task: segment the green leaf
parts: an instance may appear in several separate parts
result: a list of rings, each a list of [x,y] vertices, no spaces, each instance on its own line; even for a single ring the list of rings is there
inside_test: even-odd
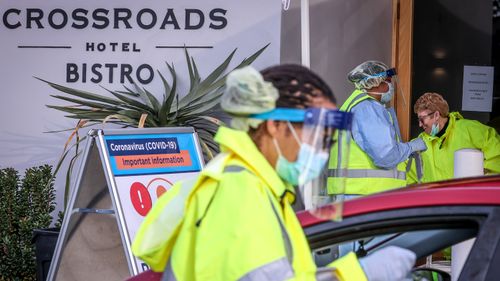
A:
[[[123,85],[123,87],[127,90],[126,92],[122,91],[118,92],[120,93],[124,92],[122,93],[127,94],[137,98],[139,97],[139,94],[134,92],[129,88],[127,86]]]
[[[198,131],[202,131],[206,132],[210,135],[210,139],[212,139],[219,127],[219,126],[209,121],[199,118],[194,120],[190,120],[184,123],[187,125],[197,128]]]
[[[136,91],[139,95],[139,96],[144,103],[149,107],[153,109],[154,109],[154,107],[150,99],[144,90],[142,89],[134,82],[133,85],[135,87]]]
[[[171,105],[174,98],[175,95],[176,97],[176,93],[175,91],[172,95],[170,86],[167,81],[164,77],[159,71],[158,73],[162,80],[164,87],[164,98],[165,102],[162,105],[158,114],[158,118],[160,122],[160,125],[163,126],[167,124],[167,117],[170,112]]]
[[[116,113],[96,112],[86,112],[84,113],[73,113],[73,115],[68,115],[67,117],[75,119],[87,119],[95,121],[102,121],[111,115],[116,115]]]
[[[192,99],[204,94],[205,92],[203,89],[207,87],[215,81],[226,70],[236,51],[236,49],[231,52],[231,53],[222,64],[221,64],[205,79],[200,83],[198,92],[191,92],[181,99],[180,104],[181,108],[186,105],[190,103]]]
[[[220,103],[220,96],[216,96],[211,99],[203,103],[198,104],[188,107],[183,108],[183,114],[186,115],[197,115],[212,109],[218,104]]]
[[[37,77],[34,77],[37,79],[48,84],[53,88],[71,95],[95,101],[99,101],[111,104],[118,105],[120,104],[120,101],[115,100],[101,95],[94,94],[89,92],[71,88],[67,87],[47,81]]]
[[[235,69],[236,69],[249,65],[255,61],[270,44],[269,42],[268,44],[263,47],[260,49],[255,53],[248,58],[244,59]]]
[[[87,114],[98,113],[109,114],[113,114],[116,112],[110,111],[100,110],[90,109],[78,108],[66,106],[57,106],[47,105],[46,107],[50,108],[69,113],[74,114]],[[87,118],[83,118],[81,119],[85,119]]]
[[[225,83],[227,77],[227,73],[221,77],[221,78],[214,82],[208,84],[208,86],[204,87],[200,87],[198,96],[206,94],[219,88],[221,91]],[[240,64],[233,69],[233,70],[241,68],[245,66],[249,65],[254,62],[257,57],[268,47],[270,43],[269,43],[248,58],[244,59]]]
[[[196,83],[199,84],[201,80],[201,77],[199,73],[198,68],[194,59],[194,58],[191,57],[192,64],[193,66],[194,74],[196,78]]]
[[[187,48],[184,48],[185,57],[187,64],[188,68],[188,72],[190,80],[190,89],[188,94],[195,90],[196,84],[196,78],[193,69],[192,62],[191,58],[188,53]]]
[[[167,120],[172,120],[176,118],[177,118],[178,113],[179,109],[179,103],[177,91],[176,86],[177,88],[177,77],[174,66],[170,66],[168,63],[167,65],[171,74],[173,78],[171,91],[170,91],[169,95],[169,99],[167,99],[167,104],[170,104],[170,106],[169,112],[176,112],[170,116],[167,117]],[[172,110],[174,97],[175,99],[176,103],[176,109]]]
[[[174,110],[173,111],[171,107],[171,111],[174,113],[172,113],[167,116],[167,120],[170,121],[175,120],[179,114],[179,110],[178,105],[179,104],[178,95],[175,95],[175,97],[177,108]]]
[[[135,120],[140,120],[142,113],[137,111],[131,110],[121,110],[116,113],[128,117]]]
[[[127,107],[130,109],[136,109],[140,111],[146,111],[150,113],[154,114],[154,109],[142,103],[131,98],[129,98],[123,95],[113,91],[109,91],[110,93],[122,101],[122,107]]]
[[[219,88],[211,92],[199,97],[192,100],[188,105],[184,106],[184,108],[188,108],[194,106],[213,100],[215,98],[219,98],[222,96],[224,88],[223,87],[219,87]]]
[[[103,103],[89,101],[77,99],[69,97],[56,95],[49,95],[52,97],[62,100],[75,103],[80,105],[87,106],[93,108],[103,108],[109,110],[114,110],[118,108],[117,106]]]
[[[146,89],[143,89],[150,101],[153,106],[153,108],[155,112],[159,112],[160,108],[160,103],[156,97],[150,92]]]

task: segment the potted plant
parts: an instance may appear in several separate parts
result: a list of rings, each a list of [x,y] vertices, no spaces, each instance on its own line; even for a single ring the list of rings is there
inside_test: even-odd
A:
[[[13,168],[0,169],[0,216],[0,280],[35,280],[35,275],[39,281],[47,273],[48,265],[39,259],[35,264],[35,248],[32,243],[34,229],[47,229],[52,223],[51,213],[55,208],[55,194],[52,167],[47,165],[27,169],[23,177]],[[55,247],[55,241],[48,242],[35,234],[34,238],[38,248]],[[43,253],[39,251],[38,256],[43,257]]]
[[[149,91],[134,83],[131,88],[124,86],[124,90],[118,91],[105,89],[112,97],[88,92],[68,87],[37,78],[45,82],[53,88],[68,95],[52,95],[54,98],[72,103],[65,106],[47,105],[48,107],[68,113],[66,117],[79,120],[76,131],[80,128],[108,122],[120,125],[124,127],[166,127],[189,126],[194,128],[198,135],[203,152],[206,160],[210,160],[219,149],[213,139],[215,133],[221,121],[217,118],[218,107],[225,83],[227,73],[226,71],[235,53],[236,49],[217,67],[203,80],[200,76],[194,58],[189,55],[185,48],[185,54],[190,80],[190,87],[188,92],[181,97],[177,90],[177,74],[173,65],[167,63],[171,78],[171,83],[159,72],[164,87],[161,102]],[[266,49],[266,45],[240,63],[235,69],[249,65]]]
[[[79,144],[85,137],[80,138],[78,133],[81,128],[108,122],[120,125],[124,127],[167,127],[190,126],[194,128],[198,135],[200,144],[206,161],[210,160],[218,151],[218,146],[212,139],[222,121],[217,117],[220,113],[218,107],[228,72],[226,71],[235,53],[236,49],[204,79],[200,77],[195,60],[185,48],[185,55],[190,81],[190,87],[187,93],[180,98],[177,89],[177,74],[173,65],[166,63],[171,77],[171,83],[159,72],[164,88],[161,102],[149,91],[134,83],[132,88],[124,86],[124,91],[116,91],[105,89],[112,97],[106,96],[68,87],[41,79],[37,78],[65,95],[51,95],[56,98],[73,104],[63,106],[47,105],[47,107],[68,113],[66,117],[78,120],[75,128],[71,128],[72,132],[65,145],[60,159],[55,168],[55,174],[57,174],[63,162],[72,150],[74,151],[70,160],[69,167],[66,173],[66,182],[64,196],[64,209],[66,208],[69,192],[71,175],[73,166],[79,154]],[[234,69],[249,65],[259,57],[269,44],[267,44],[249,57],[242,60]],[[62,222],[63,213],[59,213],[58,225]]]

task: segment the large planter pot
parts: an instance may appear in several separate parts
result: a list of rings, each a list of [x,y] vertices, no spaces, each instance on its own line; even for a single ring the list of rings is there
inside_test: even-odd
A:
[[[53,255],[56,245],[60,230],[59,228],[48,228],[46,229],[34,229],[32,241],[35,245],[36,269],[36,281],[45,281],[47,277]]]

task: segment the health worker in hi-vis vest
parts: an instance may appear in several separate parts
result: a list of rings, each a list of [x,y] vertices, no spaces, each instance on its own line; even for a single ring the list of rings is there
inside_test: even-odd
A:
[[[133,253],[147,263],[155,271],[164,271],[162,280],[245,280],[249,281],[284,280],[403,280],[411,270],[415,260],[415,254],[408,250],[396,247],[388,247],[359,260],[353,252],[323,268],[316,267],[305,235],[291,205],[294,200],[301,200],[295,194],[293,186],[309,184],[320,175],[326,164],[334,130],[344,130],[343,124],[349,114],[335,110],[334,95],[323,80],[306,68],[296,65],[281,65],[263,70],[261,74],[250,66],[232,72],[227,76],[226,88],[221,100],[221,108],[234,117],[230,127],[220,127],[215,137],[221,148],[221,153],[209,162],[198,177],[190,181],[177,183],[157,201],[139,229],[132,247]]]
[[[422,155],[423,175],[421,182],[430,182],[451,179],[454,177],[454,152],[461,149],[476,149],[482,151],[484,158],[484,168],[485,174],[500,174],[500,135],[496,132],[494,128],[487,126],[475,120],[466,119],[458,112],[449,112],[449,106],[446,100],[438,93],[428,92],[419,97],[414,106],[414,112],[417,116],[419,122],[419,126],[424,130],[419,136],[424,140],[428,148]],[[413,164],[407,178],[409,184],[416,183],[418,179],[415,166]]]
[[[332,195],[345,194],[346,198],[375,193],[401,187],[406,185],[406,162],[413,153],[426,150],[426,146],[422,139],[418,138],[409,142],[402,142],[396,114],[390,103],[393,97],[397,78],[395,69],[389,69],[384,63],[377,61],[366,61],[354,68],[348,75],[348,80],[353,83],[356,88],[340,109],[341,110],[353,113],[353,117],[351,137],[351,145],[349,155],[342,155],[338,145],[332,147],[328,170],[328,193]],[[348,156],[348,165],[346,169],[341,168],[337,160]],[[342,186],[335,183],[340,180],[345,180],[345,190],[337,190]]]

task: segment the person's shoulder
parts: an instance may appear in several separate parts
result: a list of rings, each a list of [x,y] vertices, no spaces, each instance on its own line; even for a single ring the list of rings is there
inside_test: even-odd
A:
[[[457,118],[454,125],[453,132],[454,134],[461,133],[471,135],[481,135],[486,134],[486,133],[491,131],[495,131],[495,129],[477,120],[462,118],[459,119]]]
[[[387,110],[381,103],[374,99],[369,98],[371,99],[366,99],[360,102],[350,110],[354,113],[354,118],[361,116],[385,116],[387,111]]]
[[[251,171],[251,170],[243,165],[226,165],[220,179],[219,180],[221,185],[227,185],[234,189],[245,189],[249,186],[255,187],[260,185],[262,179]]]
[[[427,143],[431,141],[433,137],[432,137],[428,134],[424,132],[421,132],[416,138],[412,139],[412,141],[417,139],[419,138],[423,140],[423,141]]]
[[[486,125],[477,120],[462,118],[458,119],[456,119],[455,122],[457,128],[481,128],[486,129],[490,127]]]
[[[216,193],[220,195],[219,198],[225,198],[228,200],[242,198],[256,202],[267,202],[268,198],[266,191],[267,188],[264,181],[261,178],[250,171],[245,169],[246,170],[237,170],[230,172],[224,172],[217,184],[216,189]],[[257,207],[259,203],[254,206]]]
[[[381,103],[376,100],[372,98],[368,98],[360,101],[352,108],[352,111],[357,110],[357,111],[369,108],[379,108],[384,109],[384,107]]]

